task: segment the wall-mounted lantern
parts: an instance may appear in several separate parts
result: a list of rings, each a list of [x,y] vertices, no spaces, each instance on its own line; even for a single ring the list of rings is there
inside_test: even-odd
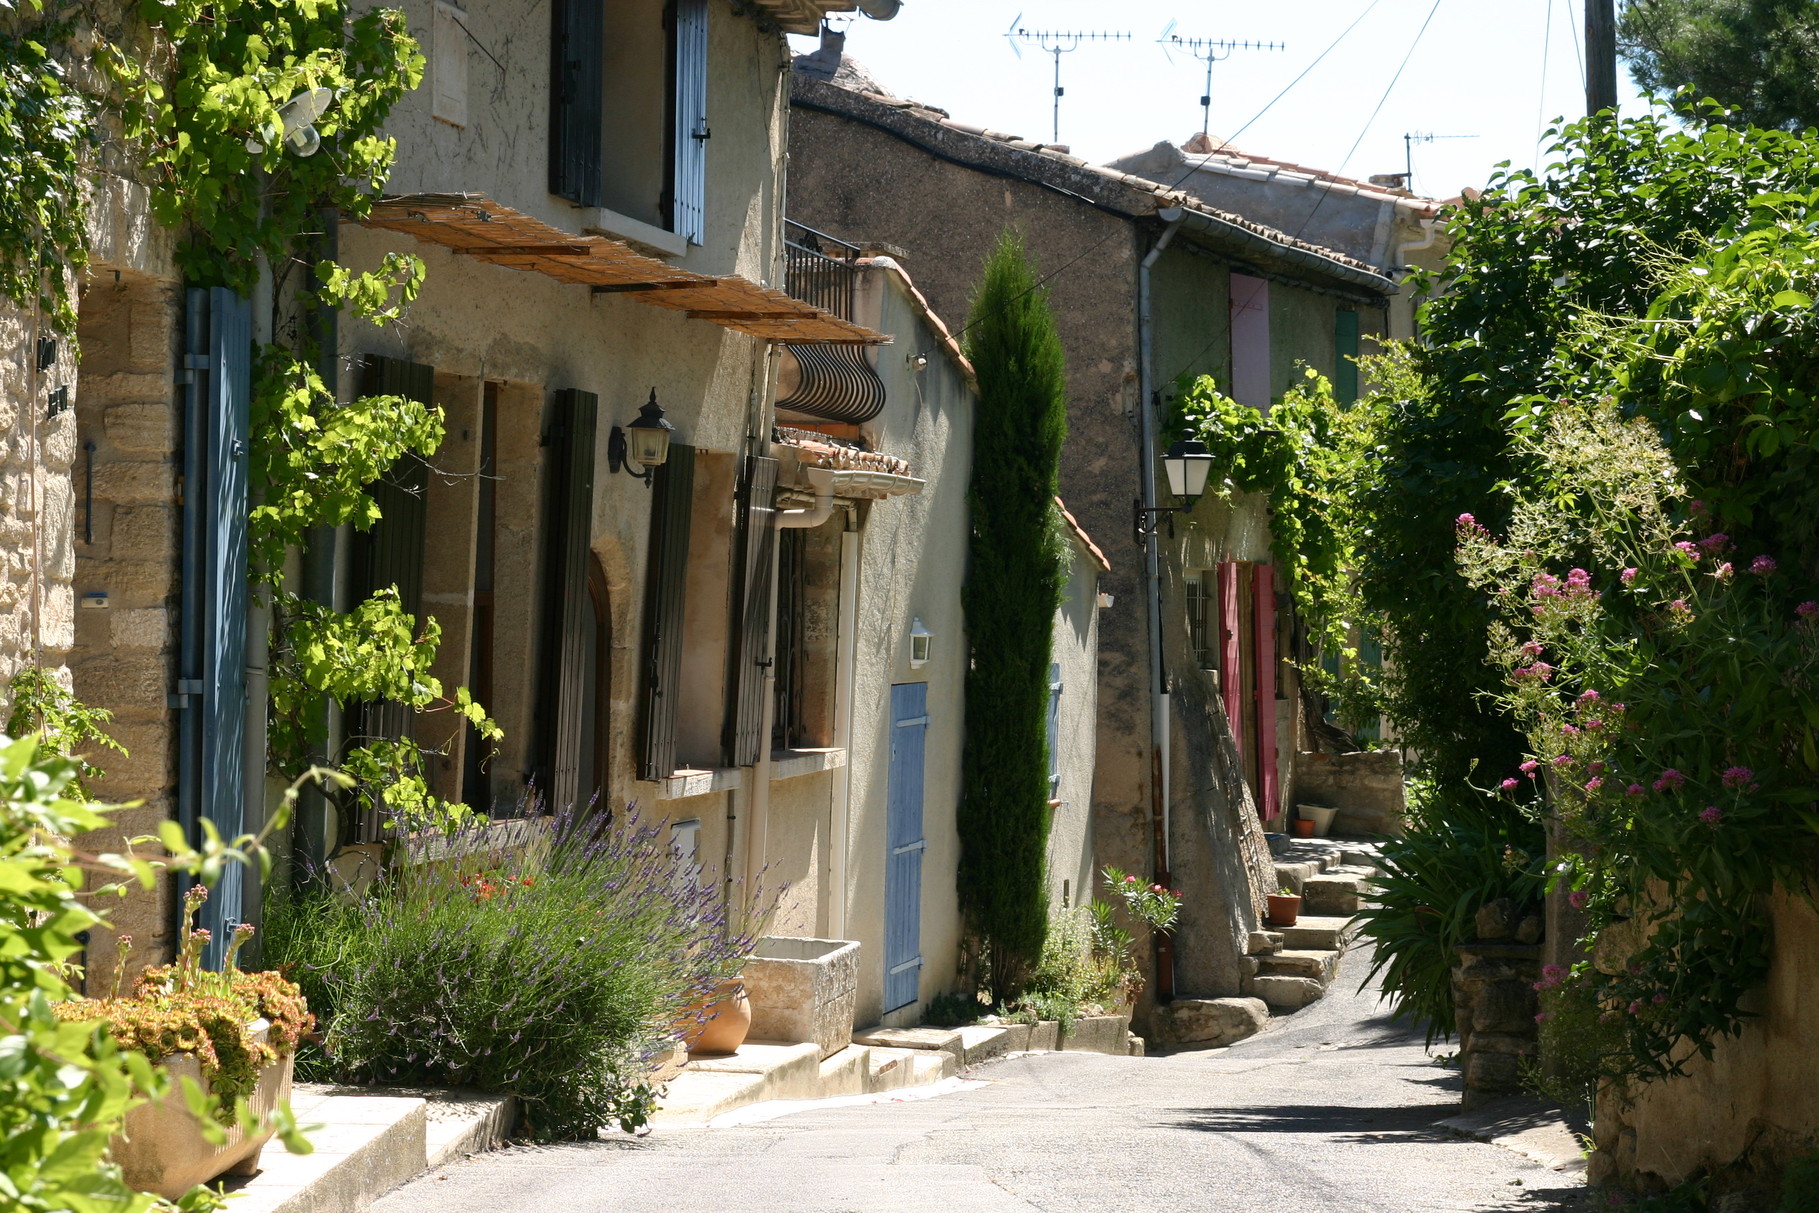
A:
[[[652,387],[648,402],[641,408],[639,417],[624,427],[614,426],[610,431],[608,449],[609,469],[614,472],[622,471],[650,485],[652,469],[665,463],[675,427],[665,417]],[[628,462],[637,464],[643,470],[634,472],[627,467]]]
[[[918,668],[928,664],[931,655],[932,635],[919,618],[914,618],[909,632],[910,652],[910,659],[909,663],[912,668]]]
[[[1204,492],[1210,474],[1213,457],[1199,440],[1183,439],[1172,445],[1164,456],[1163,463],[1171,494],[1183,503],[1175,506],[1143,507],[1140,500],[1134,504],[1134,538],[1139,545],[1155,534],[1158,516],[1192,509],[1197,500]]]

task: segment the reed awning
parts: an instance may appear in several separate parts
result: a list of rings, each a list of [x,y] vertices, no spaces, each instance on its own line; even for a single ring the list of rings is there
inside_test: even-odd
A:
[[[785,344],[878,345],[891,339],[803,301],[735,275],[713,276],[694,273],[637,252],[624,242],[598,236],[575,236],[478,194],[428,193],[382,196],[374,202],[368,215],[353,221],[364,226],[400,232],[497,265],[537,272],[562,282],[588,286],[601,293],[625,293],[646,304],[680,312],[745,334]]]

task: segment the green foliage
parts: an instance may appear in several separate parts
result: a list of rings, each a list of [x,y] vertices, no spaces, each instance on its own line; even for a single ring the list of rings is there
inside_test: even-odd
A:
[[[1782,1186],[1782,1195],[1778,1213],[1819,1213],[1819,1150],[1815,1150],[1793,1161],[1785,1171]]]
[[[371,888],[353,913],[324,898],[291,904],[291,922],[268,941],[267,957],[324,994],[319,1008],[327,1015],[327,1065],[342,1082],[465,1086],[517,1095],[530,1133],[544,1139],[589,1139],[608,1124],[634,1129],[648,1116],[653,1097],[643,1080],[653,1056],[671,1045],[721,982],[737,974],[753,942],[729,926],[716,882],[678,878],[665,827],[569,815],[528,845],[502,853],[482,822],[449,834],[423,833],[391,875]]]
[[[1475,762],[1506,770],[1521,757],[1520,737],[1487,695],[1497,683],[1485,660],[1491,606],[1450,565],[1452,519],[1467,511],[1495,531],[1509,518],[1505,485],[1524,473],[1510,450],[1512,409],[1541,411],[1559,396],[1608,391],[1610,346],[1586,338],[1600,319],[1645,316],[1661,290],[1664,275],[1703,252],[1711,236],[1743,221],[1757,195],[1819,187],[1815,145],[1796,136],[1713,125],[1688,132],[1653,114],[1633,120],[1574,124],[1557,133],[1556,163],[1540,175],[1521,170],[1495,179],[1485,193],[1456,207],[1449,228],[1455,244],[1442,281],[1447,291],[1424,306],[1421,323],[1428,346],[1413,354],[1411,372],[1382,385],[1378,395],[1383,414],[1372,474],[1360,497],[1372,542],[1360,551],[1364,601],[1387,624],[1386,709],[1428,770],[1443,780],[1463,781]]]
[[[1017,235],[1008,229],[988,261],[972,305],[966,348],[981,387],[974,432],[976,458],[969,493],[972,522],[968,576],[963,592],[969,646],[962,795],[957,824],[961,847],[957,890],[967,925],[986,947],[998,999],[1014,998],[1040,958],[1047,926],[1045,863],[1049,827],[1046,713],[1053,619],[1065,581],[1066,556],[1054,506],[1060,450],[1066,434],[1064,356],[1047,299]]]
[[[1370,456],[1381,396],[1346,407],[1335,400],[1329,380],[1306,368],[1303,378],[1265,413],[1222,394],[1210,375],[1180,383],[1171,402],[1170,430],[1200,440],[1212,455],[1216,490],[1229,501],[1240,493],[1264,493],[1270,497],[1271,549],[1282,581],[1307,629],[1312,650],[1298,667],[1310,686],[1337,702],[1341,718],[1361,721],[1376,716],[1375,674],[1358,663],[1352,630],[1366,623],[1356,583],[1357,550],[1363,537],[1356,498],[1369,473]],[[1322,656],[1336,658],[1336,675],[1321,665]]]
[[[1019,999],[1010,1007],[1027,1011],[1037,1019],[1057,1021],[1065,1031],[1079,1015],[1109,1013],[1122,1005],[1128,991],[1133,996],[1142,980],[1126,973],[1121,961],[1128,962],[1129,958],[1102,953],[1093,947],[1092,918],[1076,911],[1059,914],[1051,921],[1040,959]]]
[[[140,11],[156,36],[149,56],[109,43],[103,59],[120,88],[125,134],[140,146],[152,181],[154,213],[169,227],[186,226],[190,238],[179,251],[179,262],[190,280],[248,289],[256,278],[261,254],[275,264],[287,257],[298,235],[316,229],[318,210],[329,206],[359,217],[383,188],[395,155],[395,140],[378,134],[393,104],[421,81],[424,62],[399,10],[376,7],[350,19],[344,6],[331,0],[142,0]],[[330,89],[334,98],[314,125],[323,143],[314,156],[299,156],[285,146],[279,107],[308,89]]]
[[[923,1007],[922,1022],[927,1025],[950,1028],[972,1025],[978,1022],[990,1009],[975,996],[954,992],[945,992],[930,999]]]
[[[1688,87],[1694,96],[1713,98],[1733,111],[1722,119],[1733,124],[1798,130],[1819,123],[1819,86],[1811,67],[1819,51],[1819,7],[1810,0],[1633,0],[1622,7],[1618,30],[1620,49],[1640,87],[1667,95]]]
[[[4,733],[13,738],[37,737],[48,750],[77,762],[79,775],[67,790],[72,799],[87,800],[86,781],[102,778],[106,773],[91,763],[81,751],[92,745],[105,747],[125,756],[128,751],[102,727],[113,719],[109,710],[87,706],[42,667],[31,665],[21,667],[8,685],[11,696]]]
[[[1159,884],[1144,885],[1138,878],[1109,865],[1102,873],[1105,892],[1116,900],[1132,918],[1153,931],[1169,931],[1178,919],[1182,896],[1178,891],[1170,890]]]
[[[1566,878],[1601,940],[1600,971],[1582,973],[1621,1022],[1628,1045],[1609,1075],[1651,1077],[1680,1072],[1692,1049],[1709,1058],[1716,1040],[1741,1029],[1744,997],[1768,972],[1770,893],[1803,887],[1819,829],[1819,634],[1819,606],[1794,606],[1776,561],[1745,549],[1732,564],[1732,541],[1691,505],[1671,454],[1645,419],[1623,420],[1607,405],[1553,409],[1546,429],[1520,439],[1524,455],[1548,468],[1549,477],[1521,487],[1504,541],[1467,519],[1459,524],[1461,568],[1500,606],[1490,645],[1506,676],[1501,705],[1524,731],[1531,758],[1522,773],[1549,772],[1556,817],[1587,847]],[[1511,770],[1505,786],[1524,782]]]
[[[1463,785],[1416,781],[1410,784],[1406,838],[1385,840],[1381,846],[1380,871],[1371,900],[1358,915],[1361,932],[1374,943],[1373,977],[1382,972],[1385,995],[1398,1015],[1426,1026],[1428,1043],[1451,1036],[1456,1029],[1450,978],[1456,945],[1475,939],[1475,915],[1487,902],[1509,897],[1523,914],[1538,906],[1544,889],[1545,839],[1541,826]]]
[[[93,145],[97,106],[68,79],[68,69],[50,51],[69,35],[69,21],[55,15],[24,20],[21,29],[0,34],[0,297],[22,308],[38,308],[49,325],[67,335],[75,333],[73,277],[87,262],[86,219],[81,183],[84,160]]]

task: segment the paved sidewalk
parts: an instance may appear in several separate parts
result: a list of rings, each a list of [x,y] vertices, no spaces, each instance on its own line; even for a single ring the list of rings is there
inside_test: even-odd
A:
[[[675,1213],[692,1210],[809,1213],[1129,1213],[1133,1210],[1215,1213],[1292,1209],[1300,1213],[1590,1209],[1578,1179],[1499,1146],[1460,1138],[1436,1123],[1458,1110],[1458,1075],[1431,1064],[1419,1036],[1382,1018],[1373,992],[1356,993],[1368,960],[1361,948],[1348,956],[1328,998],[1229,1049],[1145,1059],[1066,1053],[1012,1058],[972,1070],[987,1086],[916,1103],[819,1109],[758,1124],[711,1130],[661,1130],[645,1139],[504,1150],[429,1173],[379,1201],[375,1213],[454,1213],[522,1209],[567,1213]]]

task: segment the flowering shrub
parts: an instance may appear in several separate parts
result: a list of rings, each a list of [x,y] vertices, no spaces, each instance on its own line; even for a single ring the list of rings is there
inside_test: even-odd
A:
[[[1171,929],[1178,919],[1182,896],[1179,891],[1167,889],[1159,884],[1144,885],[1137,877],[1114,867],[1106,867],[1102,874],[1106,892],[1118,900],[1134,918],[1152,930],[1163,931]]]
[[[1500,783],[1505,790],[1545,782],[1556,815],[1588,849],[1558,874],[1589,914],[1600,943],[1596,964],[1574,976],[1593,985],[1606,1014],[1623,1028],[1624,1049],[1602,1059],[1604,1073],[1649,1076],[1678,1072],[1691,1047],[1708,1056],[1716,1038],[1740,1030],[1743,996],[1766,973],[1769,943],[1764,897],[1777,887],[1795,887],[1819,822],[1819,631],[1794,603],[1771,553],[1739,552],[1684,490],[1676,464],[1647,421],[1621,419],[1612,406],[1560,406],[1544,431],[1518,439],[1552,477],[1517,501],[1507,538],[1499,541],[1467,514],[1458,520],[1459,562],[1465,576],[1497,605],[1490,647],[1507,674],[1502,703],[1526,734],[1532,758]]]
[[[287,910],[294,921],[268,941],[268,953],[325,996],[327,1067],[342,1082],[465,1086],[517,1095],[528,1131],[543,1139],[587,1139],[607,1124],[635,1128],[647,1118],[655,1098],[645,1081],[655,1055],[673,1045],[679,1021],[706,1004],[719,982],[738,974],[753,940],[731,926],[714,883],[678,873],[661,822],[646,826],[630,809],[617,820],[585,810],[556,817],[547,836],[503,854],[481,822],[413,843],[394,874],[349,911],[325,902]],[[315,949],[311,919],[321,920],[334,951]]]

